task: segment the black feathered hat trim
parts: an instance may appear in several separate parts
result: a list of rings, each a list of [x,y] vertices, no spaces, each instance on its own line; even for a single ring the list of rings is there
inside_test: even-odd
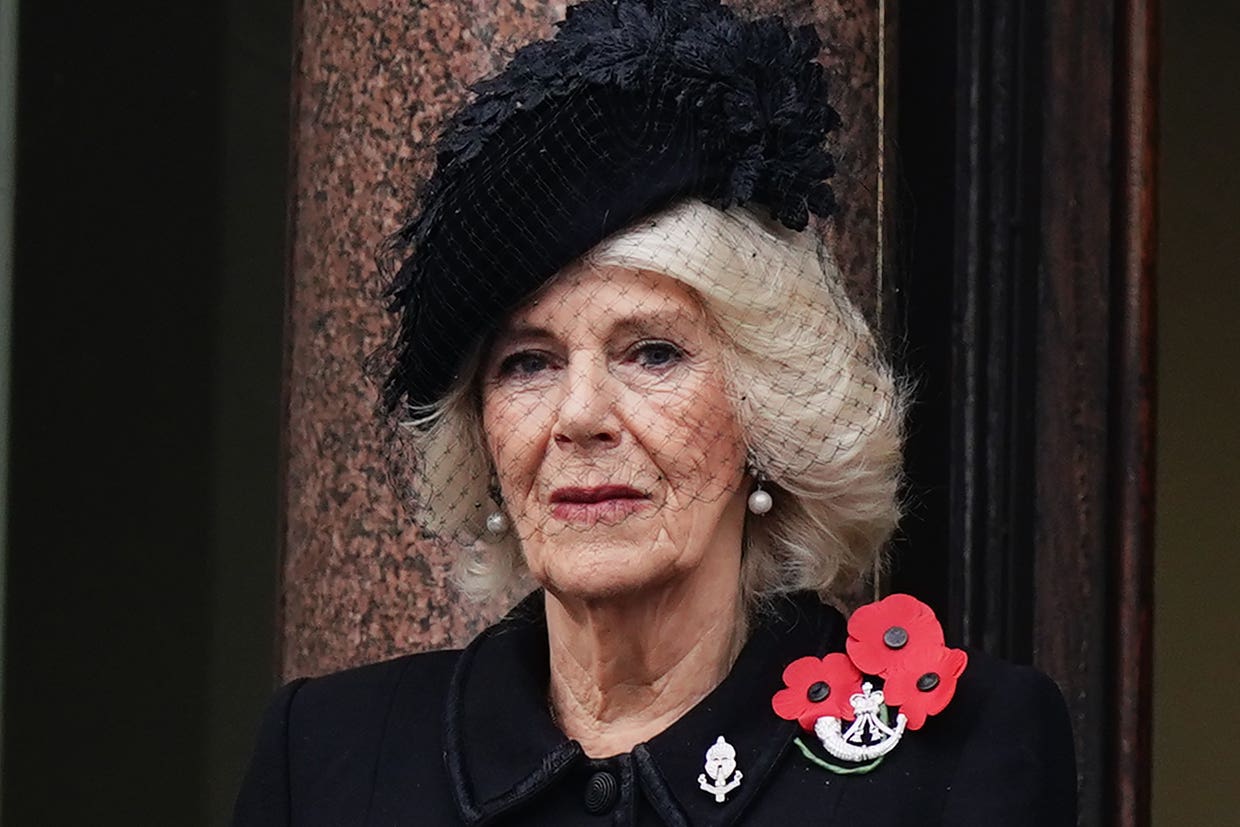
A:
[[[826,180],[834,173],[833,159],[823,146],[826,135],[839,124],[838,115],[828,103],[824,71],[815,60],[821,44],[812,27],[791,28],[778,16],[745,21],[717,0],[588,0],[569,8],[554,38],[522,47],[502,72],[471,87],[475,97],[448,122],[436,146],[436,167],[420,196],[421,212],[392,239],[404,260],[388,288],[391,309],[402,313],[394,363],[383,389],[387,407],[432,405],[452,385],[472,344],[559,270],[617,230],[684,197],[696,197],[723,209],[734,204],[760,204],[789,229],[804,230],[810,214],[829,216],[836,203]]]

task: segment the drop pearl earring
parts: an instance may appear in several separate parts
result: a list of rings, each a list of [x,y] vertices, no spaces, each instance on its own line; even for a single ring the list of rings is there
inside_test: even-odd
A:
[[[485,519],[486,531],[496,539],[503,537],[509,529],[510,525],[509,519],[502,509],[502,496],[497,477],[493,472],[488,488],[491,499],[498,507],[496,511],[491,512]]]
[[[487,532],[494,536],[499,537],[507,533],[509,526],[509,521],[506,515],[501,511],[496,511],[489,514],[486,519],[486,528]]]
[[[751,472],[756,481],[756,488],[748,497],[747,505],[750,512],[756,515],[763,515],[769,512],[773,506],[773,500],[770,494],[762,489],[762,476],[756,470],[752,470],[754,466],[751,462],[750,466]]]
[[[748,499],[748,507],[749,511],[756,515],[763,515],[767,513],[772,509],[773,501],[769,493],[761,489],[758,489],[751,493]]]

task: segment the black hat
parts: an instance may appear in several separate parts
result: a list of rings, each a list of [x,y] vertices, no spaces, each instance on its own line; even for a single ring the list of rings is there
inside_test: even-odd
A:
[[[472,345],[551,276],[617,230],[684,197],[696,197],[722,209],[734,204],[760,204],[789,229],[804,230],[810,213],[828,216],[836,204],[826,181],[835,165],[823,146],[826,134],[838,125],[838,115],[828,103],[823,69],[815,60],[821,44],[813,27],[790,28],[780,16],[746,21],[716,0],[587,0],[569,8],[554,38],[524,46],[499,75],[475,84],[473,100],[452,117],[436,144],[436,166],[420,195],[420,213],[393,236],[393,245],[404,260],[389,287],[390,309],[402,313],[394,360],[382,392],[386,407],[431,405],[453,384]]]

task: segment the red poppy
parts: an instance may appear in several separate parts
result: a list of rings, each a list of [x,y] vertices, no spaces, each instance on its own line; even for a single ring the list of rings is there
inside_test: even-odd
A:
[[[907,728],[912,731],[921,728],[927,716],[940,713],[951,700],[956,690],[958,679],[967,665],[967,653],[962,650],[940,647],[921,649],[888,674],[883,689],[886,704],[897,707],[907,717]]]
[[[799,658],[787,666],[783,673],[786,688],[779,691],[772,697],[772,708],[781,718],[798,721],[803,729],[811,732],[818,717],[829,716],[849,720],[855,717],[849,700],[852,695],[861,691],[862,675],[844,653],[835,652],[820,658],[810,656]]]
[[[899,668],[904,661],[927,651],[936,651],[944,646],[943,630],[930,607],[907,594],[893,594],[880,601],[860,607],[853,613],[848,622],[849,638],[846,645],[849,656],[863,673],[885,677],[890,670]]]

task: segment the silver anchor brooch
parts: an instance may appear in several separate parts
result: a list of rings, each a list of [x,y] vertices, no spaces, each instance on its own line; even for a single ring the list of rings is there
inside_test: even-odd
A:
[[[705,756],[705,773],[699,775],[699,785],[701,790],[714,796],[717,803],[724,803],[727,795],[740,785],[743,775],[737,768],[735,748],[727,742],[723,736],[719,736],[716,742],[707,749]]]

